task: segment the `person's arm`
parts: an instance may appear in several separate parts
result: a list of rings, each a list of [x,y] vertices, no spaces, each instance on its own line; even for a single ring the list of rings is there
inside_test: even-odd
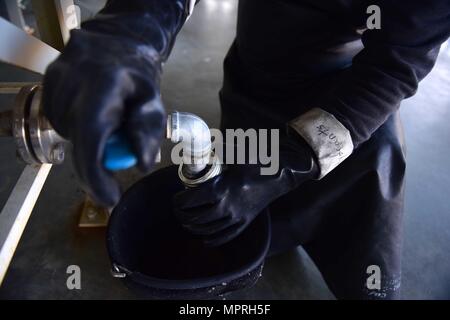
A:
[[[181,192],[174,197],[174,210],[179,220],[185,228],[195,234],[203,236],[206,244],[214,246],[223,244],[237,237],[265,207],[284,194],[298,187],[306,181],[323,177],[335,168],[351,154],[355,148],[368,139],[376,129],[380,127],[392,113],[396,111],[400,102],[415,93],[419,81],[430,72],[436,59],[440,44],[448,37],[450,29],[450,3],[446,0],[436,0],[432,2],[426,2],[422,0],[402,1],[383,0],[377,1],[382,11],[382,30],[367,31],[363,37],[365,48],[354,60],[353,66],[343,74],[335,91],[320,102],[317,107],[290,122],[288,143],[280,147],[280,169],[277,174],[270,176],[261,176],[258,165],[232,165],[220,176],[199,187]]]
[[[84,23],[83,28],[88,29],[96,28],[97,21],[103,21],[105,24],[109,22],[114,29],[106,29],[109,28],[105,25],[106,31],[114,32],[117,35],[134,38],[152,45],[156,38],[159,38],[159,42],[160,46],[156,48],[163,60],[167,59],[173,46],[177,35],[185,23],[193,13],[196,3],[200,0],[133,0],[129,1],[117,0],[108,0],[104,8],[97,14],[95,19]],[[91,27],[92,22],[94,22],[94,27]]]
[[[345,71],[338,80],[338,84],[332,92],[319,101],[315,109],[290,123],[290,127],[306,139],[313,148],[320,162],[323,177],[351,154],[353,149],[365,142],[386,120],[389,116],[397,110],[401,101],[411,96],[416,92],[419,82],[433,69],[441,44],[450,36],[450,0],[437,0],[429,1],[417,0],[405,1],[377,0],[370,3],[380,6],[381,12],[381,30],[367,30],[362,37],[364,48],[353,60],[353,65]],[[429,106],[431,113],[433,106]]]
[[[163,63],[167,60],[179,31],[193,10],[193,0],[109,0],[103,10],[91,20],[83,23],[80,30],[72,30],[69,42],[60,57],[50,65],[45,74],[43,101],[45,114],[57,132],[62,136],[72,142],[74,149],[73,155],[75,168],[81,185],[98,203],[111,207],[120,199],[120,189],[113,173],[104,168],[103,161],[105,146],[109,138],[118,130],[125,137],[138,160],[138,165],[141,170],[148,171],[153,164],[165,131],[165,112],[160,96],[160,81]]]

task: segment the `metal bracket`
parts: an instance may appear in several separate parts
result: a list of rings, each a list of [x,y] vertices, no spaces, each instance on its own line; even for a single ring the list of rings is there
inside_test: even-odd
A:
[[[102,227],[106,227],[108,224],[110,213],[108,209],[100,206],[96,204],[87,196],[83,204],[79,222],[79,227],[83,228]]]
[[[111,271],[111,275],[115,278],[125,278],[127,277],[127,273],[123,271],[121,267],[114,263],[113,263]]]

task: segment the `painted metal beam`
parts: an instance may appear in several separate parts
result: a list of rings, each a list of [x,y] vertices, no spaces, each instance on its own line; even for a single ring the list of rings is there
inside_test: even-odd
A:
[[[37,200],[52,166],[48,163],[40,166],[26,166],[23,172],[17,182],[8,200],[0,213],[0,285],[2,283],[19,242]]]
[[[76,20],[74,24],[74,19],[77,20],[78,18],[77,12],[73,0],[48,0],[44,1],[40,0],[32,0],[32,5],[38,28],[41,40],[58,50],[62,50],[70,37],[70,30],[77,27],[79,24]]]
[[[0,43],[2,44],[0,47],[0,61],[26,69],[37,73],[44,74],[47,66],[59,56],[59,51],[46,44],[34,37],[29,35],[19,28],[2,18],[0,18]]]

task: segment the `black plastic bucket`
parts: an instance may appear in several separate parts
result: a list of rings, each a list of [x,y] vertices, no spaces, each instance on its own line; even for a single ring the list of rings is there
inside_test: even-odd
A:
[[[203,245],[201,239],[185,231],[172,214],[172,196],[184,188],[178,177],[177,168],[172,166],[158,171],[139,181],[126,192],[112,213],[107,234],[107,243],[111,261],[125,274],[124,281],[141,298],[169,298],[178,299],[211,298],[251,286],[259,279],[270,243],[270,220],[267,212],[262,213],[239,237],[227,244],[216,248],[208,248]]]

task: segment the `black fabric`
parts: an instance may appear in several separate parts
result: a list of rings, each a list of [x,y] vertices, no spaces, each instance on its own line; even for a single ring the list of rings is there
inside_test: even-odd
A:
[[[155,172],[137,183],[126,192],[112,213],[108,228],[107,246],[112,262],[127,270],[126,282],[142,297],[171,298],[210,298],[252,285],[261,275],[262,265],[270,245],[270,224],[267,212],[260,214],[243,234],[228,244],[217,248],[205,247],[201,238],[193,235],[184,230],[175,217],[172,210],[172,196],[185,188],[178,177],[177,168],[173,166]]]
[[[279,106],[280,109],[294,108],[286,111],[299,116],[306,108],[317,107],[327,110],[334,115],[350,130],[355,147],[370,138],[371,134],[377,130],[396,109],[402,100],[414,94],[420,81],[429,73],[434,65],[440,46],[450,36],[450,0],[425,1],[421,0],[400,1],[384,0],[367,1],[355,0],[318,1],[314,0],[240,0],[238,26],[233,59],[239,62],[238,77],[234,82],[240,84],[247,95],[267,100],[284,98],[291,101],[297,99],[298,91],[307,85],[313,88],[329,72],[335,73],[337,68],[344,70],[338,76],[339,80],[334,88],[330,88],[302,109],[296,105]],[[381,30],[366,30],[361,38],[356,29],[364,29],[369,16],[366,12],[369,5],[378,5],[381,10]]]
[[[352,156],[322,180],[307,182],[296,190],[276,200],[270,207],[273,237],[270,254],[277,254],[302,244],[319,268],[331,290],[340,299],[394,299],[400,296],[403,198],[405,162],[403,136],[397,111],[401,101],[414,93],[420,80],[432,69],[441,43],[448,37],[450,29],[450,1],[425,2],[421,0],[404,2],[386,1],[367,2],[350,0],[321,2],[304,0],[298,1],[277,0],[269,1],[241,0],[239,10],[237,37],[226,58],[224,84],[221,94],[222,110],[222,128],[276,128],[284,131],[286,123],[314,107],[320,107],[335,115],[350,131],[357,148]],[[379,4],[382,11],[382,30],[366,31],[361,38],[355,30],[364,26],[367,18],[366,11],[369,4]],[[371,290],[366,286],[368,266],[379,265],[381,272],[381,290]]]
[[[272,221],[272,234],[271,255],[292,249],[302,244],[319,268],[333,293],[340,299],[394,299],[399,297],[401,277],[401,255],[403,199],[405,160],[402,129],[398,114],[394,114],[376,132],[371,138],[360,146],[353,154],[331,173],[320,181],[310,181],[272,203],[269,207]],[[226,75],[224,87],[221,93],[222,111],[222,129],[275,128],[283,130],[285,121],[282,114],[272,117],[269,107],[244,95],[237,94]],[[381,290],[367,290],[366,281],[369,276],[366,272],[370,265],[378,265],[382,271]],[[321,92],[310,92],[312,96]],[[298,101],[300,108],[305,105]],[[284,102],[280,101],[280,110]],[[308,98],[303,102],[308,104]]]

